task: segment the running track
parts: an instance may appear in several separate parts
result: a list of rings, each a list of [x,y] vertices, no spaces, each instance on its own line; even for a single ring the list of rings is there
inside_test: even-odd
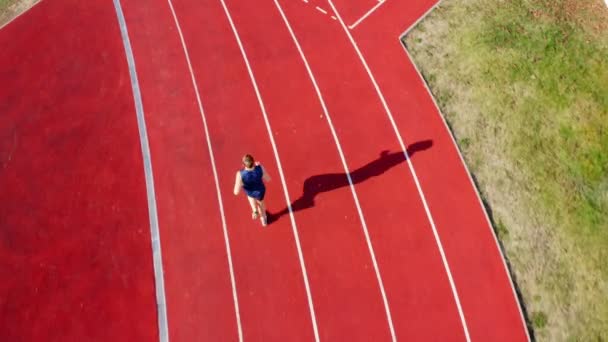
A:
[[[492,231],[460,155],[429,94],[398,38],[436,3],[432,0],[266,0],[262,1],[196,0],[103,1],[45,0],[0,30],[0,163],[0,335],[3,341],[315,341],[525,341],[529,338],[514,291]],[[262,162],[273,178],[266,198],[273,222],[265,229],[250,219],[246,199],[231,192],[240,157],[248,152]]]

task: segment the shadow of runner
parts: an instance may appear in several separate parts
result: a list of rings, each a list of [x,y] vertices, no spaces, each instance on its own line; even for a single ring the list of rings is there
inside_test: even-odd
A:
[[[339,188],[349,186],[348,179],[346,173],[332,173],[311,176],[304,181],[302,195],[291,203],[291,208],[294,213],[298,211],[310,208],[315,205],[315,198],[318,194],[331,191]],[[372,177],[379,176],[391,168],[405,161],[406,159],[404,153],[400,151],[390,153],[387,149],[380,153],[379,158],[361,167],[350,172],[350,174],[353,184],[358,184]],[[432,146],[432,140],[424,140],[412,144],[408,146],[407,151],[410,157],[417,152],[425,150]],[[286,207],[280,211],[275,213],[267,211],[268,219],[268,223],[274,222],[284,215],[289,213],[289,207]]]

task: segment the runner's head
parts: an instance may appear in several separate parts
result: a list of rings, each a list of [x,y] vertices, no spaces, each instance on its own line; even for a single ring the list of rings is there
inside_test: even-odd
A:
[[[248,154],[246,154],[243,158],[242,160],[245,167],[250,168],[254,166],[255,161],[252,155]]]

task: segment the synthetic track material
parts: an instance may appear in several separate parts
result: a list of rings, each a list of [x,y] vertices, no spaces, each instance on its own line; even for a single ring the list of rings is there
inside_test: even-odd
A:
[[[0,173],[0,294],[0,335],[4,341],[79,341],[92,339],[122,341],[152,340],[158,336],[146,193],[137,125],[125,56],[113,3],[85,3],[80,1],[48,2],[44,1],[0,31],[2,78],[0,85],[0,151],[2,155]]]
[[[411,141],[433,136],[435,144],[433,149],[413,160],[439,233],[443,240],[446,254],[451,266],[472,340],[501,340],[508,341],[529,339],[513,288],[493,233],[479,200],[445,124],[422,82],[403,83],[403,79],[414,80],[418,75],[410,60],[406,58],[402,47],[389,39],[376,39],[379,31],[397,40],[405,30],[433,5],[433,1],[410,4],[400,1],[388,1],[375,14],[352,32],[367,60],[389,105],[393,110],[395,119],[403,137]],[[344,4],[344,0],[339,0],[337,6]],[[402,17],[393,14],[404,13]]]
[[[320,340],[391,341],[390,316],[397,340],[465,341],[463,324],[424,204],[384,108],[364,66],[328,2],[291,0],[251,2],[225,0],[254,77],[252,81],[221,1],[173,0],[175,19],[167,0],[151,0],[144,6],[134,1],[121,1],[137,68],[151,150],[163,258],[170,341],[239,340],[239,324],[244,341],[312,341],[317,327]],[[0,272],[7,281],[0,286],[0,334],[12,340],[158,340],[145,183],[129,73],[113,6],[70,1],[45,1],[0,31],[0,45],[10,48],[0,56],[1,65],[9,65],[0,85],[0,126],[2,206],[0,210]],[[387,0],[351,32],[379,86],[407,148],[447,258],[472,341],[525,341],[527,337],[517,302],[490,227],[453,142],[433,102],[398,40],[402,32],[435,2]],[[253,153],[272,176],[266,198],[273,222],[266,228],[251,220],[244,195],[232,196],[234,176],[244,153]],[[347,26],[355,22],[378,2],[337,0],[333,2]],[[276,159],[280,159],[296,226],[292,226]],[[279,155],[275,155],[254,86],[258,89]],[[310,75],[279,10],[283,12],[310,67]],[[361,210],[360,216],[340,156],[348,167]],[[191,75],[175,21],[180,26],[192,68]],[[323,104],[326,108],[341,148],[337,147]],[[225,235],[218,203],[224,205]],[[219,183],[215,183],[211,159],[215,162]],[[200,112],[193,78],[204,110]],[[311,75],[319,87],[321,97],[316,93]],[[231,283],[230,255],[235,287]]]

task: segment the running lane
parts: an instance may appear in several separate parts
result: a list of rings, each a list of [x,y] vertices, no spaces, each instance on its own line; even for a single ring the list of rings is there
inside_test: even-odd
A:
[[[404,30],[415,22],[420,16],[434,5],[435,1],[421,1],[411,2],[387,0],[384,4],[351,32],[379,85],[405,142],[414,142],[420,139],[432,139],[435,145],[426,153],[420,154],[412,160],[444,246],[468,325],[471,339],[475,341],[524,341],[528,339],[525,323],[499,248],[480,201],[446,125],[419,75],[399,40]],[[337,11],[350,6],[348,1],[336,0]]]
[[[0,335],[3,341],[155,341],[158,337],[150,233],[142,157],[130,79],[119,28],[112,2],[44,1],[0,31],[0,78],[0,215]]]
[[[237,197],[232,194],[236,172],[241,166],[241,158],[246,153],[250,153],[262,163],[273,179],[267,185],[266,201],[271,208],[284,207],[285,203],[277,166],[257,99],[235,39],[223,9],[219,1],[178,0],[173,2],[189,51],[195,76],[197,80],[213,146],[233,255],[234,268],[244,340],[249,341],[314,341],[313,329],[303,277],[290,220],[286,218],[263,229],[259,221],[251,221],[251,210],[243,193]]]
[[[232,2],[228,4],[248,55],[266,105],[275,136],[280,149],[289,190],[302,238],[302,246],[307,263],[321,340],[374,341],[391,340],[389,325],[380,290],[360,220],[336,145],[314,89],[291,36],[273,2]],[[325,21],[309,28],[322,41],[335,22],[325,15]],[[278,222],[286,221],[285,209],[276,206],[271,209]],[[376,150],[373,156],[363,162],[359,166],[379,160],[380,150]],[[359,173],[374,172],[372,165]]]
[[[169,332],[170,339],[176,341],[190,341],[213,340],[232,341],[238,339],[237,323],[230,279],[228,260],[214,178],[203,125],[189,71],[170,8],[166,0],[149,0],[144,7],[136,1],[123,1],[123,8],[133,50],[143,102],[150,144],[155,181],[160,234],[162,246]]]
[[[338,22],[330,19],[333,12],[323,16],[304,2],[280,1],[281,4],[309,62],[322,93],[342,144],[369,228],[371,240],[375,248],[379,266],[384,280],[388,300],[391,310],[397,339],[457,341],[464,340],[464,332],[455,301],[433,232],[403,152],[365,72]],[[413,161],[435,149],[434,141],[425,137],[419,137],[408,145],[409,154]],[[315,28],[319,28],[323,33],[316,32]],[[319,105],[317,112],[322,112]]]

